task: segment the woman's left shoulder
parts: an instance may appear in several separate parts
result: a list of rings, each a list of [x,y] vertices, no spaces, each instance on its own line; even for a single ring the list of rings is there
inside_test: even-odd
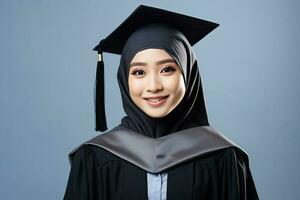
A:
[[[108,151],[100,147],[97,143],[102,140],[103,136],[104,137],[112,131],[115,127],[113,129],[109,130],[104,133],[97,135],[83,142],[71,151],[70,151],[68,155],[70,162],[71,162],[74,156],[79,155],[77,156],[84,155],[101,155],[97,157],[105,158],[110,157],[112,156],[107,154],[109,154]]]
[[[216,158],[217,161],[220,162],[243,162],[247,164],[248,164],[249,160],[247,152],[240,148],[241,147],[234,146],[230,146],[232,147],[228,147],[221,150]]]

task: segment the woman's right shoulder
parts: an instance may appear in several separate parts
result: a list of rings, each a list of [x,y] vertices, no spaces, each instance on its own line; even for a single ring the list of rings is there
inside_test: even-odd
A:
[[[71,167],[73,162],[74,163],[91,162],[91,161],[96,163],[98,165],[96,166],[101,166],[105,163],[107,163],[111,161],[115,161],[117,160],[121,161],[122,159],[110,152],[100,147],[94,145],[88,144],[85,144],[81,145],[71,152],[68,156]]]
[[[97,139],[101,139],[102,136],[104,136],[104,134],[109,134],[108,131],[104,133],[103,133],[100,135],[96,136],[93,138],[79,145],[70,152],[68,156],[70,162],[75,159],[81,159],[85,157],[94,157],[95,160],[100,164],[106,162],[110,160],[114,160],[121,159],[115,155],[107,150],[97,145],[88,142],[90,141],[97,138]]]

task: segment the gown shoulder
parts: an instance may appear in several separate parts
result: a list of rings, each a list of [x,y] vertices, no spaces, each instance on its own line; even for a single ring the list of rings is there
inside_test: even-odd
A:
[[[227,197],[227,199],[241,199],[245,200],[248,199],[255,200],[259,199],[253,179],[249,166],[249,158],[245,151],[241,150],[240,148],[234,147],[230,147],[223,150],[223,151],[219,156],[217,160],[217,169],[219,178],[221,185],[220,190],[221,188],[221,193],[223,197]]]
[[[186,199],[201,199],[220,200],[224,199],[239,200],[244,200],[249,199],[254,200],[258,199],[258,197],[249,167],[249,160],[246,152],[237,147],[228,147],[194,158],[175,167],[167,170],[166,172],[171,173],[168,182],[168,194],[170,198],[176,199],[180,196],[177,192],[180,188],[183,192],[184,185],[177,183],[185,181],[190,187],[186,191],[191,193],[183,198]],[[144,171],[120,158],[112,153],[102,148],[92,145],[87,144],[80,146],[73,151],[70,157],[71,167],[67,187],[65,193],[64,200],[95,199],[118,199],[117,196],[129,197],[129,199],[146,199],[147,189],[145,183],[146,175]],[[119,183],[123,183],[121,188],[110,187]],[[188,196],[193,198],[184,198]]]

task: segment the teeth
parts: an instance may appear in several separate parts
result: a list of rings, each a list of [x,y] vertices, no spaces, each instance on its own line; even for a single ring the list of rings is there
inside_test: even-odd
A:
[[[153,102],[157,102],[163,99],[164,98],[159,98],[157,99],[146,99],[149,101]]]

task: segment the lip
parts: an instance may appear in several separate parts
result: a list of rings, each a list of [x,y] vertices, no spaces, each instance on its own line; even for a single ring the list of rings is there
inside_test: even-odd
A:
[[[161,105],[165,102],[166,102],[166,101],[169,96],[170,95],[167,95],[163,96],[157,96],[147,97],[143,98],[146,102],[148,105],[155,107],[157,107]],[[149,101],[148,99],[160,99],[158,98],[162,98],[162,99],[156,102]]]
[[[148,97],[144,97],[144,99],[155,99],[162,98],[166,98],[170,95],[163,95],[161,96],[154,96]]]

